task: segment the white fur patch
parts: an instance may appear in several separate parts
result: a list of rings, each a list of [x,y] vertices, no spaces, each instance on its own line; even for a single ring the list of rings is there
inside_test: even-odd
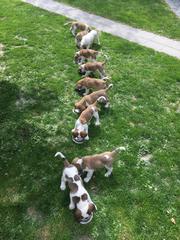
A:
[[[57,152],[55,155],[55,157],[60,156],[61,158],[65,158],[65,157],[61,152]]]
[[[82,165],[83,160],[82,159],[78,159],[77,161],[77,165],[78,164]]]
[[[81,41],[80,45],[81,49],[83,47],[87,48],[85,47],[90,47],[96,39],[98,36],[98,35],[97,31],[93,30],[84,36],[83,37]]]

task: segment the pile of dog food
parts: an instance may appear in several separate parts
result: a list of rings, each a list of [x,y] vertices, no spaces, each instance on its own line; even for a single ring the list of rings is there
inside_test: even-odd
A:
[[[108,78],[105,73],[104,66],[106,61],[102,62],[97,61],[97,56],[104,53],[91,49],[94,43],[100,44],[99,37],[100,33],[96,30],[93,30],[86,24],[78,22],[69,22],[65,25],[71,24],[70,30],[74,37],[76,45],[79,49],[75,54],[74,59],[75,63],[79,65],[79,73],[84,76],[76,83],[75,90],[82,98],[77,102],[75,104],[73,112],[80,115],[76,121],[74,129],[72,131],[72,139],[76,144],[81,144],[88,140],[89,140],[88,131],[88,126],[91,122],[91,120],[94,116],[96,126],[100,125],[98,109],[98,105],[102,105],[107,109],[109,106],[108,91],[113,85],[107,83]],[[90,156],[86,156],[79,158],[75,158],[71,164],[61,152],[57,152],[55,156],[61,157],[64,161],[64,168],[61,180],[60,190],[65,190],[67,182],[70,192],[70,202],[69,209],[74,209],[75,219],[82,224],[87,224],[92,220],[94,211],[98,209],[91,199],[87,191],[84,187],[82,180],[79,173],[86,172],[87,174],[83,181],[89,182],[92,177],[95,170],[103,167],[107,170],[104,177],[108,177],[111,175],[113,168],[113,161],[119,152],[126,149],[123,147],[119,147],[114,150]],[[97,74],[99,78],[91,77]]]

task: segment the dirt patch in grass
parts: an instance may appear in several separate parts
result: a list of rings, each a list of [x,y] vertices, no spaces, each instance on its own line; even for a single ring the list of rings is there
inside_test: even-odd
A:
[[[29,218],[30,218],[34,221],[42,222],[43,218],[42,214],[38,211],[34,208],[36,207],[29,207],[27,210],[27,214]]]
[[[50,238],[50,233],[49,226],[45,225],[47,226],[44,226],[40,229],[38,230],[37,237],[39,240],[49,240]]]
[[[153,155],[151,154],[147,154],[143,156],[140,158],[140,162],[141,160],[145,165],[149,165],[150,163],[151,158],[152,160]]]

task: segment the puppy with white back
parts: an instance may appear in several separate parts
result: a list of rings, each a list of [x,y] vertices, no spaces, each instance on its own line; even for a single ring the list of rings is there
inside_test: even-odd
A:
[[[89,31],[85,30],[85,31],[78,32],[75,37],[75,43],[78,48],[80,48],[80,44],[83,37],[83,36],[87,35]]]
[[[78,173],[78,171],[76,167],[72,164],[70,164],[66,158],[61,152],[57,152],[54,157],[60,156],[64,161],[64,166],[63,173],[61,178],[61,182],[60,189],[65,191],[66,187],[66,183],[68,184],[70,191],[70,201],[69,208],[70,210],[74,209],[75,210],[74,214],[77,221],[81,224],[86,224],[90,222],[92,220],[94,211],[98,209],[97,208],[96,206],[92,201],[86,189],[84,188],[82,180]]]
[[[92,47],[93,43],[97,42],[100,46],[99,33],[99,32],[95,30],[91,30],[89,33],[82,37],[82,39],[80,43],[80,48],[83,49],[88,49]]]

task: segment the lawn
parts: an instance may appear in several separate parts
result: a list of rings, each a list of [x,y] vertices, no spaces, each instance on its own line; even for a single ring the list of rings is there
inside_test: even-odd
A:
[[[79,8],[86,11],[124,23],[128,24],[131,26],[160,34],[171,38],[180,39],[180,21],[178,17],[171,11],[169,7],[164,0],[103,0],[105,1],[99,0],[80,0],[76,1],[72,0],[57,0],[57,1],[66,3]]]
[[[0,189],[1,239],[6,240],[16,239],[21,240],[48,239],[59,240],[106,240],[144,240],[174,240],[179,238],[178,218],[179,172],[178,166],[179,126],[178,121],[180,109],[178,98],[180,74],[179,60],[115,37],[103,33],[101,37],[102,49],[109,57],[109,61],[106,66],[108,74],[112,79],[114,86],[109,93],[111,106],[107,112],[103,110],[100,113],[101,127],[90,126],[90,141],[83,145],[76,145],[71,140],[71,130],[74,126],[75,116],[72,112],[74,102],[79,98],[73,90],[75,83],[79,78],[73,59],[75,48],[74,40],[69,32],[68,26],[64,26],[66,18],[39,9],[16,0],[0,0],[0,42],[5,48],[0,50],[0,118],[1,182]],[[108,179],[104,177],[104,171],[96,172],[91,182],[85,185],[98,209],[92,222],[88,225],[80,225],[74,221],[72,213],[68,208],[69,200],[68,190],[64,192],[59,191],[60,176],[63,168],[62,162],[54,157],[55,151],[61,151],[71,159],[78,156],[97,153],[112,149],[118,146],[127,146],[128,150],[120,155],[114,165],[113,175]],[[173,217],[177,224],[170,222]]]

